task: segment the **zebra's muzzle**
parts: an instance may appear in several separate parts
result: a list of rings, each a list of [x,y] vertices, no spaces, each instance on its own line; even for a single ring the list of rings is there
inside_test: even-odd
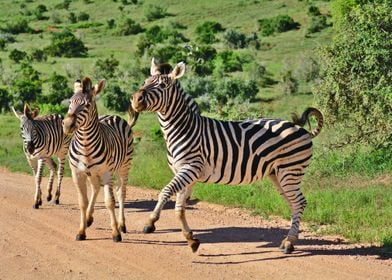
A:
[[[76,118],[75,118],[71,116],[67,116],[63,121],[62,126],[63,124],[63,132],[66,134],[71,134],[75,131],[76,127]]]
[[[146,103],[145,99],[143,95],[143,91],[138,91],[132,96],[132,100],[131,101],[133,109],[137,112],[140,112],[146,109]]]

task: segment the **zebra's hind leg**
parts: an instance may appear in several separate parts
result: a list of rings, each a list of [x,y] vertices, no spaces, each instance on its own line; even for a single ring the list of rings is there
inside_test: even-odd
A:
[[[35,182],[36,186],[34,202],[33,208],[36,209],[38,209],[42,204],[42,196],[41,187],[42,175],[43,167],[45,160],[43,159],[39,159],[38,162],[38,166],[37,171],[35,175]]]
[[[278,190],[284,197],[288,203],[291,209],[292,215],[291,221],[291,225],[290,229],[286,238],[282,240],[281,244],[279,248],[286,254],[289,254],[294,251],[294,244],[298,239],[300,219],[306,206],[306,200],[302,193],[300,189],[299,184],[303,176],[302,170],[301,172],[287,170],[285,171],[280,171],[277,176],[273,174],[269,176],[272,181]]]
[[[105,203],[106,207],[108,210],[110,215],[112,231],[112,238],[114,242],[121,242],[122,240],[121,234],[118,228],[118,225],[115,214],[115,201],[113,191],[113,178],[112,173],[108,172],[107,172],[102,176],[102,180],[104,185],[104,189]]]
[[[55,204],[59,204],[59,200],[61,192],[61,186],[64,173],[65,158],[65,154],[64,156],[58,157],[58,164],[59,162],[57,173],[57,187],[55,195],[54,202]]]
[[[87,227],[89,227],[92,225],[94,218],[93,220],[93,215],[94,213],[96,200],[100,190],[100,180],[98,176],[94,175],[95,176],[89,176],[88,179],[90,183],[91,188],[91,192],[90,199],[88,204],[86,217],[87,221],[86,222]]]
[[[125,221],[124,206],[126,198],[126,189],[128,181],[128,173],[129,169],[130,168],[126,167],[124,168],[118,172],[118,187],[116,192],[119,206],[118,220],[117,220],[119,227],[120,232],[126,233],[126,226]]]
[[[76,236],[76,240],[80,241],[86,239],[86,226],[87,228],[86,213],[88,203],[87,190],[86,184],[87,176],[87,175],[81,172],[77,172],[76,168],[71,167],[72,171],[72,177],[73,181],[78,193],[78,197],[80,212],[80,224],[78,233]]]
[[[48,181],[47,190],[47,200],[48,202],[51,201],[52,197],[52,190],[54,178],[54,176],[56,168],[56,164],[52,158],[47,158],[45,162],[47,163],[49,170],[50,173]]]
[[[185,215],[186,202],[189,197],[189,194],[192,186],[188,186],[188,187],[177,193],[176,200],[175,211],[177,219],[180,221],[181,225],[182,232],[188,243],[194,253],[198,250],[200,244],[199,240],[193,237],[193,233],[190,228],[187,222]]]

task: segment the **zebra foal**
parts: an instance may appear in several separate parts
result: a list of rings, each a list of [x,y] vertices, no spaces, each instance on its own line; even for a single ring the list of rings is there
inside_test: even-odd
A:
[[[67,136],[63,133],[62,124],[63,119],[61,115],[54,114],[38,117],[38,109],[31,110],[29,106],[25,104],[23,113],[17,111],[12,107],[13,112],[20,122],[21,135],[23,139],[23,150],[30,167],[32,168],[35,179],[35,194],[33,208],[38,209],[42,204],[42,197],[41,186],[43,166],[46,162],[50,172],[47,189],[48,193],[47,197],[47,201],[52,201],[52,190],[54,178],[54,174],[56,169],[56,162],[51,158],[55,155],[58,159],[58,165],[57,176],[58,176],[56,193],[53,202],[58,205],[61,191],[61,185],[63,177],[65,160],[71,138]]]
[[[178,80],[185,73],[185,64],[181,62],[168,74],[162,73],[161,67],[152,60],[150,72],[151,76],[137,92],[133,94],[131,103],[136,112],[147,111],[157,111],[159,123],[166,141],[168,161],[170,167],[174,174],[173,179],[162,189],[156,206],[143,229],[146,234],[155,231],[155,223],[159,218],[162,208],[172,195],[176,194],[175,213],[181,223],[182,231],[190,246],[195,253],[198,249],[200,242],[194,238],[185,218],[185,212],[186,200],[193,185],[197,182],[204,182],[239,185],[252,183],[266,176],[270,178],[278,190],[284,197],[290,206],[292,213],[291,227],[286,238],[282,242],[280,247],[284,253],[291,253],[294,249],[293,243],[297,240],[298,236],[300,219],[306,205],[306,201],[299,187],[302,178],[312,156],[312,138],[318,135],[323,125],[322,115],[317,109],[309,108],[292,122],[275,119],[262,119],[239,122],[214,120],[195,113],[187,95],[182,88]],[[317,128],[309,132],[302,127],[311,116],[316,116],[318,123]]]
[[[86,77],[81,81],[77,80],[74,85],[74,93],[70,100],[68,112],[63,123],[63,129],[65,133],[74,133],[69,150],[69,160],[73,181],[77,189],[81,216],[80,227],[75,240],[86,240],[86,227],[90,226],[93,222],[94,207],[101,183],[104,187],[105,204],[110,214],[113,241],[118,242],[122,241],[120,230],[126,232],[124,212],[124,203],[126,195],[126,188],[133,149],[133,137],[131,128],[136,120],[137,114],[133,114],[133,110],[129,108],[129,123],[117,116],[98,116],[95,98],[103,89],[105,84],[104,79],[93,87],[90,78]],[[118,175],[118,188],[116,192],[119,205],[118,221],[115,215],[115,201],[113,193],[113,175]],[[91,186],[91,196],[89,201],[87,195],[86,182],[87,178]]]

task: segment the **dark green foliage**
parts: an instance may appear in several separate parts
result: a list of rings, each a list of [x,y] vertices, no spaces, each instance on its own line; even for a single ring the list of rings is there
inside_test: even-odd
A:
[[[183,61],[185,59],[185,55],[182,48],[170,45],[166,46],[165,45],[163,46],[159,46],[155,48],[151,49],[149,49],[148,53],[150,57],[155,57],[158,61],[165,62]]]
[[[253,100],[258,92],[258,88],[257,84],[254,80],[244,81],[241,79],[223,79],[218,81],[215,87],[212,97],[216,106],[222,106],[226,104],[230,100],[235,99],[240,102],[244,102],[248,100]]]
[[[257,22],[259,22],[259,26],[261,33],[263,36],[267,36],[271,35],[275,33],[280,33],[299,28],[300,24],[294,21],[290,16],[286,15],[279,15],[279,16],[267,19],[262,19]]]
[[[120,112],[124,112],[127,111],[129,104],[130,95],[123,91],[121,89],[119,85],[112,83],[110,83],[106,88],[103,95],[104,106],[112,110]]]
[[[32,32],[32,30],[29,26],[28,23],[29,22],[25,19],[20,18],[16,20],[11,22],[8,22],[5,27],[2,27],[1,30],[3,30],[5,32],[13,34],[28,33]]]
[[[117,33],[119,35],[125,35],[123,36],[137,34],[144,31],[144,30],[139,23],[136,22],[130,18],[123,18],[118,22],[116,34]]]
[[[77,17],[79,21],[88,21],[90,16],[88,16],[90,15],[84,12],[80,12],[82,13],[79,13],[78,17]]]
[[[312,5],[308,7],[308,15],[313,16],[317,16],[321,15],[319,8],[316,6]]]
[[[87,55],[88,49],[85,47],[83,42],[79,39],[75,37],[72,32],[68,30],[65,30],[61,32],[53,33],[51,43],[45,50],[46,53],[51,56],[66,57],[83,57]]]
[[[12,90],[11,90],[14,102],[17,104],[17,103],[21,103],[26,102],[30,103],[36,100],[39,95],[41,94],[42,90],[42,82],[40,81],[35,81],[24,79],[20,80],[18,79],[14,81],[13,80]]]
[[[58,74],[54,72],[47,81],[49,85],[49,93],[45,95],[40,96],[40,97],[38,101],[41,103],[45,103],[55,105],[60,104],[63,100],[68,98],[71,97],[72,93],[72,89],[68,86],[68,81],[66,77]]]
[[[216,58],[214,59],[214,63],[215,67],[220,68],[225,72],[243,71],[243,65],[244,63],[248,63],[253,59],[249,56],[244,54],[240,54],[231,50],[226,50],[217,54]]]
[[[5,39],[1,38],[0,39],[0,50],[5,50],[7,42]]]
[[[23,51],[21,51],[17,49],[13,49],[10,53],[9,56],[10,59],[17,63],[18,63],[24,59],[27,58],[27,53]]]
[[[107,25],[109,29],[114,29],[116,27],[116,23],[115,19],[111,19],[107,20]]]
[[[330,26],[327,22],[327,17],[324,15],[319,15],[321,16],[316,16],[312,17],[311,22],[307,30],[307,33],[314,33],[319,32],[324,29]]]
[[[73,0],[63,0],[63,2],[59,3],[56,5],[55,4],[55,9],[63,9],[68,10],[70,5],[72,1]]]
[[[31,53],[30,58],[38,62],[42,62],[47,60],[47,56],[45,52],[43,50],[39,49],[34,49]]]
[[[115,77],[117,74],[118,67],[120,63],[112,54],[109,58],[103,59],[98,59],[95,63],[94,68],[94,72],[95,76],[102,80],[102,78],[109,79]]]
[[[392,57],[392,6],[386,2],[381,4],[359,5],[343,16],[339,25],[335,27],[337,32],[332,45],[323,49],[320,54],[321,70],[320,76],[322,80],[320,84],[315,90],[318,106],[324,111],[326,123],[335,127],[339,132],[340,145],[358,142],[363,142],[377,147],[381,145],[392,146],[392,77],[391,73]]]
[[[68,16],[68,20],[72,23],[76,23],[78,20],[76,14],[74,12],[70,12]]]
[[[213,74],[214,64],[214,60],[217,54],[216,49],[209,45],[191,46],[187,46],[188,52],[186,61],[190,66],[195,73],[200,76],[205,76]]]
[[[294,78],[291,70],[286,70],[282,75],[280,83],[280,87],[282,91],[285,95],[289,95],[294,94],[298,91],[298,81]]]
[[[35,16],[37,20],[45,20],[49,18],[47,17],[46,16],[45,18],[44,13],[48,11],[46,6],[42,4],[38,5],[34,10],[33,13]]]
[[[7,88],[5,87],[0,87],[0,112],[8,111],[9,109],[9,104],[11,103],[12,99],[11,95],[9,93]]]
[[[201,43],[210,44],[215,42],[216,41],[215,34],[224,30],[221,24],[217,22],[213,21],[207,21],[197,26],[195,31],[196,35],[196,40]]]
[[[148,21],[153,21],[162,18],[166,17],[168,15],[167,10],[167,9],[159,5],[148,5],[145,11],[145,16]]]
[[[234,49],[243,48],[247,47],[246,35],[233,29],[228,29],[224,34],[224,38],[229,47]]]

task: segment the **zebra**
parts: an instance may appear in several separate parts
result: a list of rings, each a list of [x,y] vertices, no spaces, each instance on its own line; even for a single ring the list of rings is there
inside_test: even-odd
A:
[[[124,203],[126,196],[126,188],[133,150],[133,136],[131,127],[135,124],[138,115],[130,108],[128,113],[129,117],[128,123],[120,117],[107,115],[98,117],[97,108],[95,98],[103,89],[106,81],[102,80],[93,87],[90,77],[84,77],[82,81],[77,80],[74,85],[74,93],[70,100],[69,108],[63,123],[63,129],[65,133],[74,133],[69,150],[69,160],[74,184],[77,188],[81,215],[80,227],[75,240],[86,240],[86,227],[90,226],[93,222],[94,207],[101,183],[104,185],[105,204],[110,214],[113,242],[122,242],[121,231],[125,234],[126,230],[124,211]],[[118,175],[118,187],[116,191],[119,205],[118,221],[115,215],[115,202],[113,192],[113,175]],[[87,178],[91,186],[91,196],[89,201],[87,196],[86,182]]]
[[[64,135],[62,128],[63,116],[56,114],[52,114],[38,117],[39,109],[31,110],[26,102],[23,113],[17,111],[11,106],[12,110],[20,122],[21,133],[23,140],[23,150],[30,167],[32,168],[35,179],[35,192],[33,208],[38,209],[42,204],[42,197],[41,186],[43,167],[46,162],[50,171],[47,189],[48,193],[47,197],[47,201],[52,201],[52,190],[54,178],[54,174],[56,169],[56,162],[51,158],[55,155],[58,159],[58,163],[57,176],[58,176],[56,192],[52,203],[59,204],[61,189],[61,185],[63,177],[65,160],[68,150],[71,137]]]
[[[162,74],[159,67],[153,59],[151,63],[151,77],[147,78],[143,86],[132,95],[131,104],[136,112],[149,111],[157,112],[159,122],[166,142],[168,163],[174,174],[173,178],[160,192],[157,204],[148,219],[143,230],[146,234],[155,231],[155,222],[159,219],[162,208],[172,195],[176,194],[175,213],[181,224],[182,232],[193,252],[196,252],[200,244],[199,240],[194,237],[185,217],[185,209],[188,192],[196,182],[204,182],[237,185],[252,183],[265,177],[269,178],[288,203],[292,212],[291,227],[287,235],[282,241],[280,248],[284,253],[291,253],[294,249],[293,243],[298,239],[300,219],[306,205],[306,201],[299,187],[306,168],[310,163],[312,152],[312,139],[318,135],[323,125],[323,118],[321,112],[314,108],[307,108],[301,117],[296,117],[293,122],[278,119],[266,118],[239,122],[229,121],[221,121],[195,114],[186,99],[186,93],[177,80],[185,74],[185,64],[180,61],[169,74]],[[309,132],[302,127],[312,115],[317,118],[317,127]]]

